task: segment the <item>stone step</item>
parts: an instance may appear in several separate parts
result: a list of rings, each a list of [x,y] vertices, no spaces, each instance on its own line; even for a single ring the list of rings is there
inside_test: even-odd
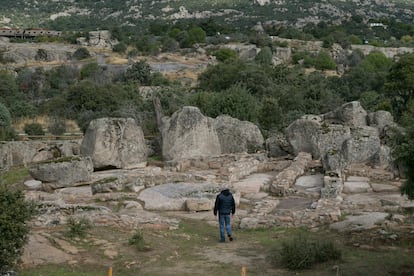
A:
[[[269,185],[271,182],[273,177],[271,174],[259,173],[254,173],[243,179],[233,184],[233,189],[241,194],[242,197],[251,196],[260,192],[264,186]]]

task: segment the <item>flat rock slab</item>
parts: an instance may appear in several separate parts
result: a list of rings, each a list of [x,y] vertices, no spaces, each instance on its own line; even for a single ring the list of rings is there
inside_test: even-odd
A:
[[[266,184],[270,183],[273,177],[272,175],[268,174],[260,174],[256,173],[258,174],[253,174],[240,181],[233,184],[233,188],[240,193],[242,197],[251,194],[256,194],[260,192],[262,187]]]
[[[346,180],[349,182],[368,182],[371,180],[367,177],[357,176],[348,176]]]
[[[366,182],[352,182],[346,181],[348,182],[344,182],[344,185],[343,192],[348,194],[365,193],[371,191],[371,186]]]
[[[400,188],[396,186],[388,184],[383,184],[371,183],[372,190],[375,192],[395,192],[399,191]]]
[[[313,202],[313,200],[308,198],[290,198],[286,199],[281,199],[279,204],[277,205],[277,209],[305,209],[310,207]]]
[[[186,210],[186,202],[188,198],[201,198],[214,199],[216,195],[220,190],[220,186],[218,184],[206,183],[169,183],[148,188],[144,190],[139,194],[138,199],[144,202],[144,208],[147,210],[154,210],[177,211]]]
[[[24,253],[22,257],[22,264],[27,267],[40,265],[45,264],[59,264],[68,262],[74,259],[74,255],[68,253],[63,250],[59,249],[53,244],[51,242],[48,237],[36,233],[29,236],[29,240],[27,244],[24,249]]]
[[[85,186],[73,187],[64,188],[56,190],[55,191],[56,194],[66,202],[69,203],[81,203],[93,201],[93,197],[91,187],[88,185]]]
[[[376,227],[385,221],[387,216],[389,216],[389,213],[378,212],[366,212],[359,215],[354,215],[348,216],[342,221],[331,224],[329,228],[342,232],[351,231],[364,230],[371,229]]]
[[[316,174],[314,175],[301,176],[296,180],[295,185],[296,187],[305,188],[303,189],[322,187],[323,185],[323,177],[325,177],[321,174]]]
[[[381,206],[380,199],[379,199],[371,194],[351,194],[353,195],[348,195],[344,196],[344,199],[342,203],[344,205],[348,205],[358,209],[363,208],[378,208]]]

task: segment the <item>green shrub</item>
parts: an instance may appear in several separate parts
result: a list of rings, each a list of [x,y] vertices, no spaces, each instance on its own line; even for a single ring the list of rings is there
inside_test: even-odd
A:
[[[93,75],[98,73],[99,69],[99,66],[97,62],[93,62],[91,63],[85,64],[82,68],[80,72],[81,79],[84,79],[93,76]]]
[[[89,231],[92,227],[90,220],[85,217],[76,218],[72,217],[70,217],[67,222],[68,223],[68,227],[67,236],[70,238],[76,238],[76,237],[80,238],[84,238],[86,236],[88,229]]]
[[[83,47],[79,48],[73,53],[73,58],[77,60],[80,60],[85,59],[90,57],[90,54],[87,48]]]
[[[0,220],[0,274],[14,267],[17,263],[23,251],[23,247],[27,241],[30,227],[27,223],[33,216],[35,213],[35,205],[31,202],[26,201],[23,192],[17,190],[13,190],[2,183],[0,183],[0,207],[1,211]]]
[[[29,135],[44,135],[45,133],[42,128],[42,126],[38,123],[32,123],[28,124],[25,124],[24,128],[24,132]]]
[[[291,240],[282,244],[281,257],[282,264],[288,269],[297,270],[309,268],[315,264],[323,262],[330,260],[336,260],[341,258],[341,252],[337,249],[332,241],[328,240],[318,240],[310,239],[307,235],[301,234],[295,237]]]
[[[145,60],[136,62],[129,67],[126,71],[124,76],[126,81],[137,81],[142,85],[150,85],[151,83],[151,68],[149,64],[148,64]]]
[[[62,135],[65,133],[66,129],[66,125],[65,120],[61,118],[53,117],[49,122],[49,124],[48,129],[51,134],[56,135]]]
[[[127,45],[125,43],[121,42],[113,46],[112,51],[113,49],[113,52],[121,53],[125,53],[127,49]]]
[[[271,50],[270,47],[263,47],[260,52],[256,55],[255,60],[255,62],[264,65],[268,65],[272,64],[273,55]]]
[[[6,127],[10,126],[11,122],[11,116],[9,111],[6,106],[1,103],[0,104],[0,128]]]
[[[141,230],[136,230],[136,231],[133,236],[129,239],[129,245],[133,246],[134,247],[139,251],[143,251],[148,249],[148,246],[147,248],[146,244],[143,233]]]
[[[227,48],[220,48],[220,49],[214,52],[213,55],[214,56],[215,56],[218,61],[224,62],[224,61],[229,59],[233,59],[237,58],[237,52],[234,50]]]

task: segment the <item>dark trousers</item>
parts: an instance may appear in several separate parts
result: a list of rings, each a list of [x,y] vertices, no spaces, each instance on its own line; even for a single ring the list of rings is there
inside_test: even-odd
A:
[[[231,236],[232,234],[230,214],[219,214],[219,223],[220,237],[220,241],[225,241],[225,229],[226,231],[228,236]]]

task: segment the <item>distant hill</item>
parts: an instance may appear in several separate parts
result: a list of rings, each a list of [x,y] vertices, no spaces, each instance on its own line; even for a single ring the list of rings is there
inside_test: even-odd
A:
[[[87,30],[117,26],[127,25],[140,27],[146,21],[162,20],[195,19],[211,18],[228,22],[241,28],[251,26],[259,22],[266,22],[270,21],[293,25],[298,27],[303,26],[310,22],[317,23],[321,21],[334,22],[340,22],[354,16],[374,20],[382,18],[400,20],[411,24],[414,16],[414,0],[319,0],[315,1],[307,0],[212,0],[208,1],[184,0],[165,1],[143,0],[118,1],[106,0],[2,0],[0,11],[0,27],[17,27],[21,28],[38,27],[44,27],[61,30]]]

